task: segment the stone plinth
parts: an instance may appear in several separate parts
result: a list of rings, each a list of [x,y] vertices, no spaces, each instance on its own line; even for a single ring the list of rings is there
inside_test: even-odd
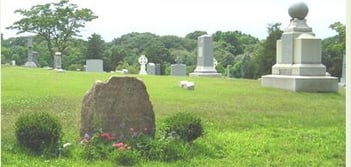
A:
[[[203,35],[199,37],[198,38],[198,51],[197,64],[196,68],[193,73],[190,73],[190,76],[205,76],[218,77],[222,75],[216,71],[213,61],[213,45],[212,36],[208,35]]]

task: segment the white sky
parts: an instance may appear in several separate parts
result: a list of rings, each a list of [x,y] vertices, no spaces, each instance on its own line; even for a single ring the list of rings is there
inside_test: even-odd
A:
[[[105,41],[111,41],[112,39],[131,32],[150,32],[159,35],[175,35],[183,37],[187,34],[196,30],[206,31],[211,34],[217,31],[233,31],[238,30],[256,37],[263,39],[267,36],[267,25],[270,23],[282,22],[282,29],[288,26],[289,20],[288,10],[289,6],[300,0],[98,0],[72,0],[69,2],[77,4],[80,8],[90,8],[99,18],[89,22],[85,28],[81,29],[84,40],[93,33],[100,34]],[[309,13],[306,18],[308,25],[312,27],[317,37],[322,38],[333,36],[337,33],[330,29],[329,25],[337,21],[345,23],[346,0],[303,0],[309,6]],[[53,0],[1,0],[1,17],[0,21],[1,27],[1,31],[6,38],[15,36],[16,31],[5,29],[21,18],[20,14],[14,14],[14,10],[19,9],[28,9],[32,6],[49,2],[53,2]]]

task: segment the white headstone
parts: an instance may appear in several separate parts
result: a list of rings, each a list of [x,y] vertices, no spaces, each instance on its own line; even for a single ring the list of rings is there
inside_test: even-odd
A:
[[[16,61],[14,60],[12,60],[11,63],[12,66],[15,66],[16,65]]]
[[[61,59],[62,61],[61,57],[62,59],[61,52],[55,52],[54,61],[54,69],[62,69],[62,62]]]
[[[150,75],[156,75],[156,67],[155,63],[148,63],[147,66],[147,74]]]
[[[148,59],[144,56],[146,55],[141,55],[138,60],[139,64],[141,65],[140,68],[139,74],[142,75],[147,75],[146,68],[147,67],[145,67],[148,62]]]
[[[103,60],[99,59],[87,59],[86,62],[86,72],[103,72]]]
[[[198,38],[198,51],[197,64],[196,68],[193,73],[190,73],[190,76],[207,76],[216,77],[221,76],[221,74],[217,72],[214,66],[213,58],[213,45],[212,36],[208,35],[203,35],[199,37]]]
[[[305,17],[308,12],[308,6],[301,2],[291,6],[289,9],[289,13],[291,17],[290,24],[284,31],[280,40],[277,41],[277,59],[276,63],[272,68],[272,75],[268,75],[262,76],[261,84],[264,86],[285,89],[295,91],[322,92],[336,92],[338,89],[337,77],[326,76],[326,67],[321,62],[321,39],[316,38],[311,28],[307,25]]]

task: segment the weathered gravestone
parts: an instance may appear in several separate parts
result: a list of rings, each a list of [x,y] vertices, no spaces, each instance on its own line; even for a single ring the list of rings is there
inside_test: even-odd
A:
[[[131,128],[149,135],[153,137],[155,133],[155,117],[152,105],[144,83],[139,79],[132,77],[118,77],[112,76],[105,82],[97,81],[85,96],[83,100],[83,104],[81,112],[81,124],[80,135],[83,136],[87,133],[87,134],[91,135],[100,129],[104,132],[110,133],[114,136],[119,137],[127,134]]]
[[[38,56],[37,52],[33,51],[32,39],[31,35],[30,38],[29,36],[27,40],[28,52],[28,57],[27,61],[24,65],[25,67],[36,68],[37,66],[37,54]]]
[[[156,75],[156,67],[155,63],[148,63],[147,66],[147,74],[152,75]]]
[[[186,65],[184,64],[172,64],[171,67],[171,73],[169,73],[173,76],[186,76]]]

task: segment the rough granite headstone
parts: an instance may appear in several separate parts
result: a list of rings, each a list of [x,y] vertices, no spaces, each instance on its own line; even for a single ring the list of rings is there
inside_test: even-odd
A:
[[[83,136],[87,133],[87,134],[91,135],[95,132],[100,129],[104,132],[110,133],[114,136],[119,137],[128,134],[131,128],[138,132],[142,132],[154,137],[155,133],[155,117],[150,99],[144,83],[139,79],[132,77],[120,77],[112,76],[105,82],[97,81],[85,96],[83,102],[81,113],[81,124],[80,135]]]

